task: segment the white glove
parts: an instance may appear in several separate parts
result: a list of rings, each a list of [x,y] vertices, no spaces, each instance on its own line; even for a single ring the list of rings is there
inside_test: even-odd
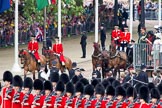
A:
[[[126,44],[126,41],[124,41],[124,44]]]
[[[53,48],[49,47],[50,50]]]
[[[120,43],[123,44],[123,41]]]
[[[33,55],[35,51],[32,51]]]
[[[29,54],[31,51],[32,50],[29,50]]]
[[[117,38],[114,38],[114,40],[117,40]]]
[[[119,37],[118,37],[115,39],[119,39]]]

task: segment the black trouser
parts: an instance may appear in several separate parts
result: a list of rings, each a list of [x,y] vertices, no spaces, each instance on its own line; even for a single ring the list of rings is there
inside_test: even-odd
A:
[[[81,45],[83,56],[81,57],[86,57],[86,45]]]
[[[105,39],[103,40],[101,40],[102,51],[103,50],[105,50]]]

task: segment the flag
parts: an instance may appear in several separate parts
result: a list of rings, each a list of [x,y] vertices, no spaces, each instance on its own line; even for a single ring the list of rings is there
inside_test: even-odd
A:
[[[35,1],[37,2],[37,8],[38,10],[42,10],[45,6],[47,6],[51,4],[56,4],[56,0],[39,0]]]
[[[0,0],[0,13],[4,12],[4,11],[9,9],[10,7],[10,0]]]

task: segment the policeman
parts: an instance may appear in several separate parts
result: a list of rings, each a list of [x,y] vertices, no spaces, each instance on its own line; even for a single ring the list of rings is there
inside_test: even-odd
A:
[[[128,57],[129,63],[132,64],[133,62],[133,49],[135,42],[134,40],[131,40],[131,42],[128,47],[126,52]]]
[[[2,89],[2,93],[1,94],[3,99],[2,100],[2,108],[11,108],[12,106],[12,101],[14,94],[15,91],[14,90],[12,86],[11,85],[13,80],[13,76],[11,72],[9,71],[5,71],[3,75],[4,87]]]
[[[23,92],[21,92],[23,84],[23,82],[22,78],[18,75],[17,75],[15,76],[14,76],[13,80],[13,84],[15,91],[14,96],[12,102],[12,108],[21,108],[21,104],[23,97]]]
[[[33,82],[31,78],[30,77],[26,77],[28,78],[25,78],[24,82],[23,86],[24,84],[24,94],[23,98],[22,103],[21,103],[23,108],[31,108],[32,104],[34,98],[32,93],[31,93],[33,85]]]
[[[42,80],[38,79],[37,78],[34,82],[34,88],[35,92],[34,99],[32,103],[32,108],[42,108],[44,102],[44,98],[45,98],[42,93],[43,93],[42,89],[43,91],[43,84]]]
[[[100,38],[101,42],[102,50],[105,50],[105,46],[106,36],[106,32],[104,26],[104,24],[102,22],[100,29]]]
[[[50,69],[50,73],[55,72],[59,72],[59,69],[56,67],[57,61],[53,60],[52,63],[52,68]]]
[[[92,73],[92,79],[96,79],[96,78],[100,80],[101,80],[101,66],[99,65],[97,65],[96,68]]]
[[[60,77],[58,72],[51,72],[50,75],[50,80],[52,84],[53,89],[52,94],[52,96],[56,95],[55,89],[56,87],[57,82],[59,81],[59,77]]]
[[[69,78],[72,79],[72,78],[75,74],[76,66],[77,68],[77,63],[75,62],[72,63],[72,68],[69,72]]]
[[[82,56],[81,58],[86,58],[86,49],[87,41],[86,43],[87,37],[85,33],[83,33],[81,39],[80,43],[82,50],[83,55]]]

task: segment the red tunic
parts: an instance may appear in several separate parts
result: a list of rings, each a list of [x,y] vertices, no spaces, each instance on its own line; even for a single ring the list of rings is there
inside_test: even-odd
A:
[[[23,99],[24,94],[21,92],[16,92],[14,95],[12,102],[12,108],[21,108],[21,103]],[[17,95],[19,95],[16,99],[15,96]],[[15,100],[18,101],[20,102],[14,102]]]
[[[32,103],[34,98],[32,94],[29,94],[29,98],[28,96],[27,100],[24,100],[24,97],[28,94],[24,94],[22,102],[22,108],[31,108]],[[28,105],[24,105],[23,103],[28,103]]]
[[[122,108],[127,108],[127,106],[126,102],[122,102],[120,106],[120,107],[118,105],[118,108]],[[119,103],[118,102],[120,101],[116,101],[113,103],[113,107],[111,108],[117,108],[117,106]]]
[[[109,104],[110,105],[110,100],[108,99],[106,100],[102,100],[102,104],[101,102],[102,108],[107,108],[105,107]],[[113,108],[113,103],[112,101],[112,106],[108,106],[110,107],[108,108]]]
[[[118,37],[120,38],[121,30],[113,30],[112,33],[112,40],[113,40]]]
[[[82,108],[82,100],[81,100],[76,97],[74,98],[73,99],[73,103],[72,108],[76,108],[78,106],[78,108]],[[76,104],[79,103],[81,104],[78,105]],[[80,101],[81,102],[79,102],[79,101]]]
[[[60,60],[61,62],[65,62],[65,59],[63,53],[63,45],[61,44],[54,44],[53,47],[53,51],[58,54],[60,54]]]
[[[34,99],[32,103],[32,108],[42,108],[44,102],[45,96],[39,96],[41,97],[37,100],[35,100],[35,99],[37,95],[36,96],[35,94]],[[34,105],[34,103],[39,103],[41,105]]]
[[[91,103],[92,101],[86,99],[82,99],[81,106],[81,108],[91,108]],[[85,106],[88,104],[89,101],[89,106]]]
[[[0,106],[2,103],[2,97],[0,95]]]
[[[39,45],[37,41],[33,42],[31,40],[28,44],[28,50],[32,51],[30,52],[34,51],[34,55],[37,60],[39,60],[40,59],[38,51],[39,47]]]
[[[45,96],[44,101],[44,103],[49,104],[50,104],[52,105],[47,107],[50,108],[54,108],[54,104],[56,99],[56,96],[50,96],[50,99],[47,103],[46,100],[48,97],[49,96]]]
[[[12,101],[14,94],[14,89],[12,89],[12,90],[8,95],[12,98],[6,99],[8,100],[4,100],[7,94],[6,93],[8,89],[9,88],[4,87],[2,90],[2,100],[3,98],[2,103],[2,107],[0,108],[12,108]]]
[[[130,33],[129,32],[125,33],[127,32],[123,32],[121,33],[120,42],[126,41],[128,44],[130,41]]]
[[[135,103],[134,107],[132,108],[149,108],[151,107],[147,104],[145,104]]]

